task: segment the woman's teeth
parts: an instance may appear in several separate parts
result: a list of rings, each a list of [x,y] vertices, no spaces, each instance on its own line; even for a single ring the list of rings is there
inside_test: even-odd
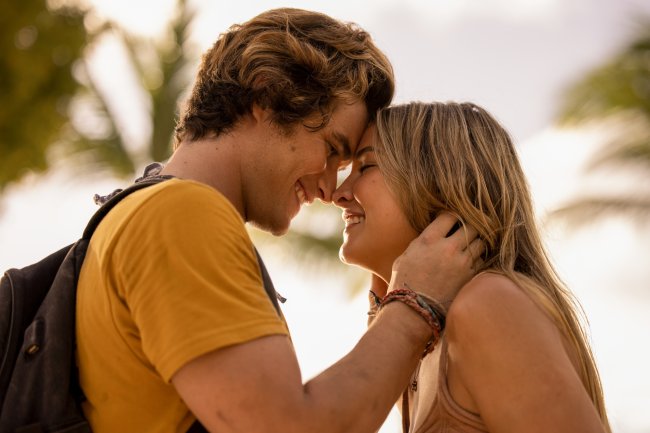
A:
[[[347,225],[356,224],[365,221],[365,217],[363,216],[351,216],[346,219],[346,221]]]

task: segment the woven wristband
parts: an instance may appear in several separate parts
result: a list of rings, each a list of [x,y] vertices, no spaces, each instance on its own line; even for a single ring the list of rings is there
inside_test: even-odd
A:
[[[423,353],[422,358],[435,349],[435,346],[440,339],[440,335],[444,328],[445,324],[445,317],[443,313],[439,311],[437,306],[433,306],[417,293],[409,288],[404,289],[397,289],[390,292],[381,300],[380,308],[393,301],[399,301],[407,305],[411,308],[423,318],[431,328],[433,333],[432,337],[427,344]]]

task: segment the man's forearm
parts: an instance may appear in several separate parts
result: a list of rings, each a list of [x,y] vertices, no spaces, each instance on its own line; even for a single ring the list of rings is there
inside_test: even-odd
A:
[[[388,304],[378,315],[376,321],[349,354],[306,384],[302,383],[296,356],[286,336],[269,336],[209,353],[193,360],[175,374],[172,382],[187,405],[208,430],[221,433],[247,432],[270,433],[281,431],[285,433],[328,433],[375,432],[389,413],[390,409],[406,386],[431,334],[427,323],[408,307],[400,303]]]
[[[304,385],[306,410],[303,414],[307,417],[308,431],[339,432],[376,432],[405,388],[432,332],[425,322],[407,306],[400,303],[388,304],[380,313],[371,326],[352,351],[338,362]]]

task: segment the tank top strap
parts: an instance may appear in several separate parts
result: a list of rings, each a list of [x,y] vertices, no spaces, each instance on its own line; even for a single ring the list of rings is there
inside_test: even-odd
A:
[[[456,424],[460,424],[468,430],[461,431],[474,432],[487,432],[486,427],[479,415],[464,408],[455,401],[451,395],[448,384],[448,346],[446,336],[443,335],[440,347],[440,355],[438,377],[438,403],[440,406],[440,410]]]

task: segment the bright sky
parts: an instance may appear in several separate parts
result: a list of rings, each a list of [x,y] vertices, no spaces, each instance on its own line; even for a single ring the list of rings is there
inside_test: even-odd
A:
[[[650,4],[640,0],[399,0],[351,1],[221,2],[202,0],[189,3],[199,9],[194,28],[195,43],[203,51],[231,24],[243,21],[266,9],[281,6],[293,6],[322,11],[340,19],[356,22],[369,31],[394,64],[398,80],[396,103],[411,100],[474,100],[495,114],[516,138],[541,219],[557,205],[584,192],[607,191],[622,184],[626,193],[630,186],[606,170],[586,176],[583,171],[589,158],[607,137],[599,128],[568,131],[552,127],[562,89],[613,53],[632,32],[640,10],[650,14]],[[560,274],[577,294],[591,323],[592,339],[604,386],[615,433],[650,432],[650,377],[648,373],[650,330],[650,268],[650,229],[640,229],[621,218],[612,218],[577,229],[556,222],[544,225],[544,234]],[[78,237],[93,209],[92,194],[122,186],[115,179],[88,180],[61,170],[40,178],[32,177],[7,191],[0,213],[0,269],[28,264]],[[270,243],[260,247],[277,287],[290,301],[284,306],[305,377],[311,377],[344,355],[353,345],[365,327],[365,294],[350,300],[346,294],[346,279],[333,272],[312,274],[289,262]],[[108,41],[95,53],[94,70],[115,95],[123,115],[123,127],[137,146],[149,132],[130,77],[122,78],[118,47]],[[100,15],[113,17],[139,33],[150,36],[159,32],[174,4],[173,0],[94,0]],[[385,433],[401,431],[394,413],[381,431]]]

